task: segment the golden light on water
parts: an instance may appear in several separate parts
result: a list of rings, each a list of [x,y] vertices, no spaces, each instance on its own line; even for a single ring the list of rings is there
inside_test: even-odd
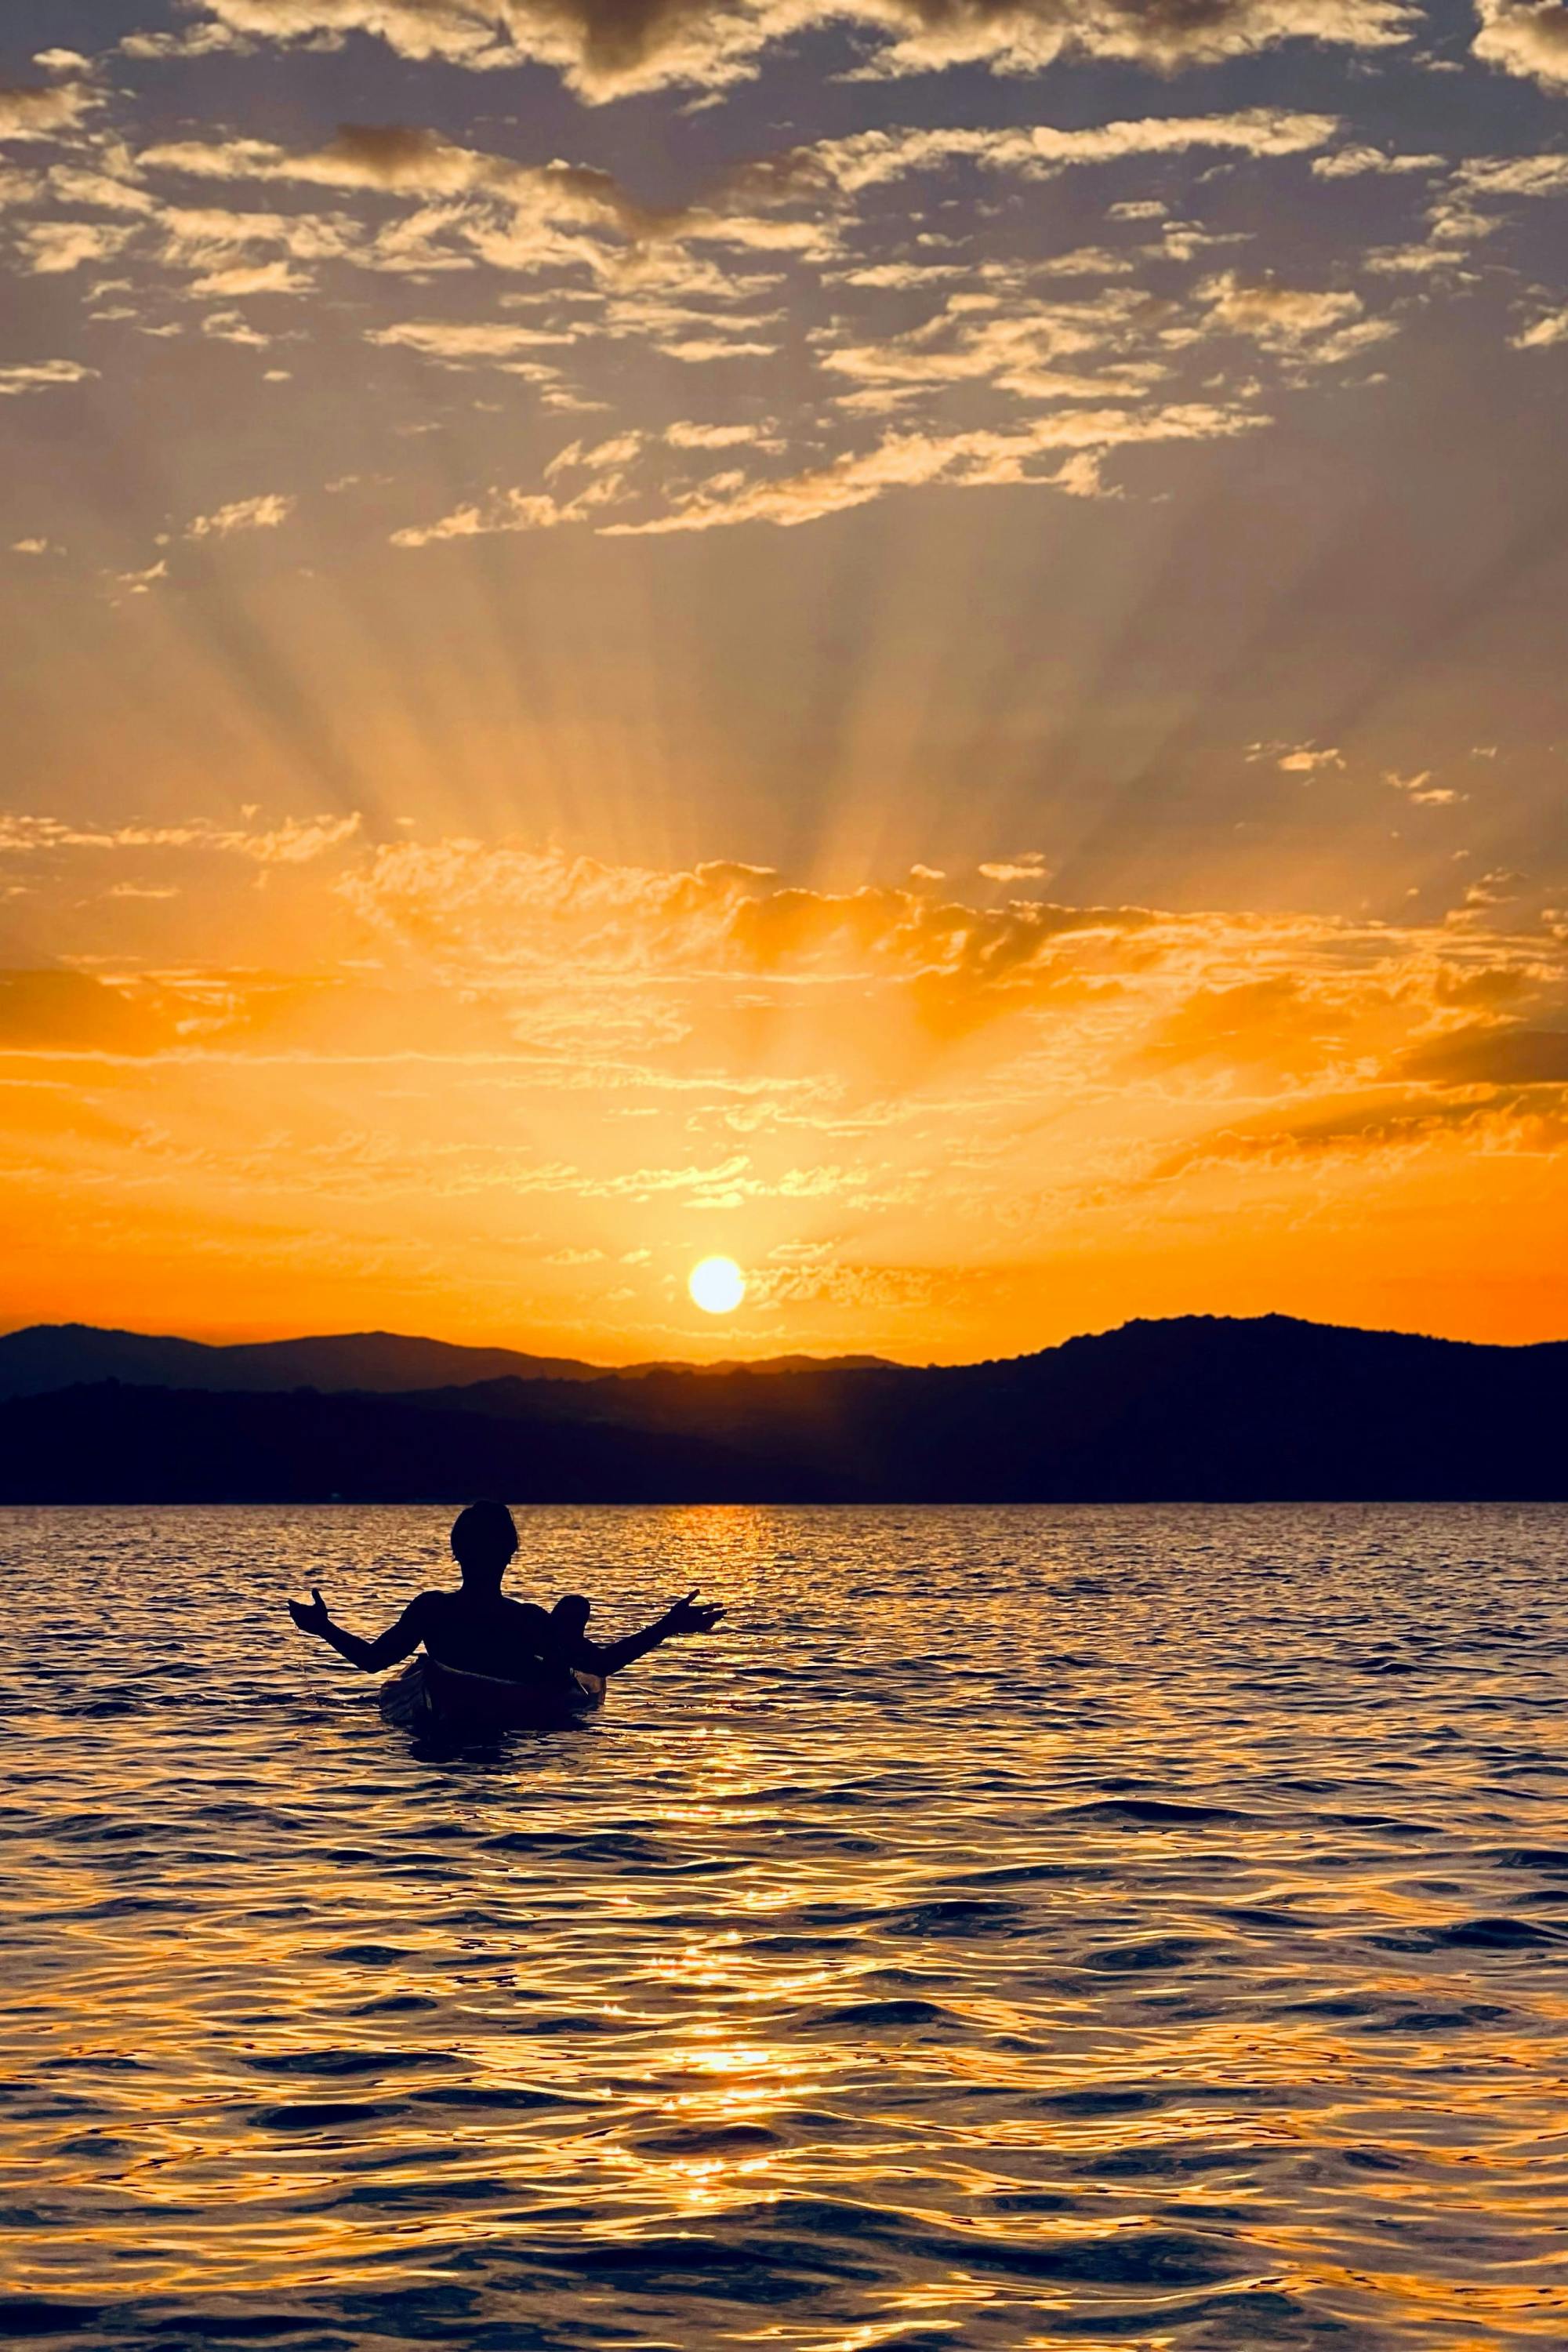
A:
[[[629,1668],[599,1727],[478,1759],[414,1759],[331,1662],[277,1707],[225,1706],[197,1741],[148,1736],[189,1716],[181,1659],[144,1643],[135,1713],[123,1707],[124,1634],[184,1576],[206,1671],[239,1690],[295,1566],[323,1580],[349,1622],[379,1624],[444,1539],[436,1510],[250,1513],[243,1559],[192,1586],[189,1514],[61,1515],[22,1543],[15,1629],[42,1701],[0,1746],[2,1793],[30,1826],[0,1906],[0,1949],[29,1955],[4,2018],[6,2078],[69,2084],[47,2115],[0,2104],[0,2151],[14,2203],[58,2216],[11,2247],[4,2291],[23,2320],[72,2319],[82,2352],[148,2344],[153,2317],[320,2307],[344,2345],[416,2334],[435,2284],[450,2344],[483,2297],[519,2338],[552,2327],[566,2278],[584,2323],[611,2339],[635,2292],[668,2343],[860,2352],[940,2335],[970,2347],[1081,2343],[1083,2313],[1113,2312],[1124,2340],[1194,2352],[1226,2307],[1237,2344],[1377,2341],[1542,2348],[1568,2341],[1550,2169],[1568,2047],[1550,1958],[1564,1906],[1551,1866],[1568,1837],[1561,1790],[1538,1769],[1529,1846],[1501,1845],[1492,1754],[1534,1755],[1531,1689],[1514,1697],[1483,1631],[1549,1608],[1559,1509],[1363,1507],[1106,1511],[1093,1528],[1050,1512],[625,1511],[540,1511],[531,1591],[593,1587],[617,1631],[660,1592],[696,1584],[731,1605],[724,1629]],[[1052,1716],[1010,1700],[1050,1643]],[[1410,1659],[1369,1715],[1368,1663]],[[1169,1658],[1181,1639],[1189,1706],[1169,1706]],[[986,1770],[973,1767],[976,1695],[986,1704]],[[791,2328],[758,2328],[762,2286]],[[1431,1664],[1434,1622],[1459,1664]]]
[[[734,1261],[725,1256],[716,1255],[702,1260],[692,1270],[688,1280],[689,1292],[695,1304],[708,1314],[725,1315],[734,1311],[743,1302],[746,1293],[746,1284],[741,1270]]]

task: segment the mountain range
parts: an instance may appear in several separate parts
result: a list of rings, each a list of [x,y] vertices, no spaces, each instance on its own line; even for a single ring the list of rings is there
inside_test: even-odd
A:
[[[521,1503],[1002,1502],[1568,1498],[1568,1342],[1500,1348],[1270,1318],[1144,1320],[1010,1360],[924,1369],[852,1360],[725,1368],[636,1368],[636,1376],[522,1355],[498,1377],[482,1370],[497,1353],[371,1335],[223,1350],[75,1329],[75,1361],[97,1369],[90,1342],[111,1343],[142,1371],[42,1389],[45,1342],[36,1331],[0,1341],[0,1371],[14,1383],[29,1365],[34,1389],[0,1402],[0,1502],[460,1501],[486,1493]],[[231,1374],[259,1360],[265,1381],[235,1387]],[[426,1387],[406,1384],[429,1362],[447,1376]],[[153,1362],[174,1371],[180,1384],[153,1385]],[[56,1369],[70,1360],[61,1332],[52,1332]],[[313,1363],[315,1387],[282,1378]]]
[[[178,1338],[66,1324],[31,1326],[0,1337],[0,1399],[39,1394],[83,1383],[105,1381],[189,1390],[263,1392],[310,1388],[324,1391],[400,1392],[512,1378],[566,1381],[638,1377],[665,1367],[647,1363],[609,1370],[586,1361],[380,1332],[317,1336],[267,1342],[218,1345]],[[865,1368],[882,1360],[870,1356],[829,1359],[789,1356],[765,1360],[760,1370],[799,1370],[827,1362]],[[689,1368],[708,1374],[737,1368],[722,1363]]]

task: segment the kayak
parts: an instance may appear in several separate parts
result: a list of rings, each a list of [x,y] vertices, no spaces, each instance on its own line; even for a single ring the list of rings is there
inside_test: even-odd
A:
[[[484,1733],[507,1729],[563,1727],[580,1721],[604,1703],[605,1677],[578,1669],[565,1669],[525,1681],[492,1677],[455,1669],[422,1654],[381,1689],[378,1702],[384,1716],[403,1728]]]

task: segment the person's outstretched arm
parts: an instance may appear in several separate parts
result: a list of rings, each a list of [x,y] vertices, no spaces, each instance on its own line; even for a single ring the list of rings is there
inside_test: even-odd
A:
[[[726,1613],[720,1605],[699,1603],[695,1591],[676,1602],[656,1622],[619,1642],[603,1645],[585,1643],[582,1645],[584,1654],[572,1660],[603,1675],[611,1675],[674,1637],[711,1632]]]
[[[310,1604],[289,1601],[288,1607],[296,1626],[321,1639],[355,1667],[375,1672],[410,1656],[423,1640],[428,1618],[429,1594],[420,1593],[392,1627],[373,1641],[366,1641],[333,1623],[319,1590],[313,1589]]]

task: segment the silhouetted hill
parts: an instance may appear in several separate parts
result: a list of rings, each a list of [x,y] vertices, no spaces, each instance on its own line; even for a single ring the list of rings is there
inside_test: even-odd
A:
[[[195,1392],[105,1383],[0,1403],[0,1498],[6,1501],[460,1499],[489,1492],[518,1501],[1024,1501],[1568,1498],[1568,1343],[1508,1349],[1269,1318],[1142,1321],[1016,1360],[955,1368],[832,1368],[786,1372],[651,1370],[637,1378],[506,1379],[400,1395]]]
[[[310,1337],[272,1342],[216,1345],[180,1339],[69,1324],[29,1327],[0,1338],[0,1399],[37,1394],[102,1381],[189,1390],[275,1391],[308,1387],[325,1391],[403,1392],[513,1378],[527,1381],[580,1381],[613,1377],[637,1378],[664,1367],[638,1364],[607,1375],[606,1368],[576,1360],[541,1356],[501,1348],[479,1348],[380,1332]],[[795,1370],[815,1360],[796,1356],[775,1359],[761,1369]],[[831,1360],[854,1364],[874,1364],[874,1357]],[[699,1367],[705,1374],[732,1366]]]
[[[190,1390],[266,1391],[310,1387],[324,1391],[398,1391],[511,1377],[569,1380],[600,1378],[601,1368],[569,1359],[539,1357],[504,1349],[478,1349],[381,1332],[310,1337],[270,1342],[216,1345],[182,1339],[67,1324],[35,1326],[0,1337],[0,1398],[45,1393],[74,1385],[104,1381]]]

